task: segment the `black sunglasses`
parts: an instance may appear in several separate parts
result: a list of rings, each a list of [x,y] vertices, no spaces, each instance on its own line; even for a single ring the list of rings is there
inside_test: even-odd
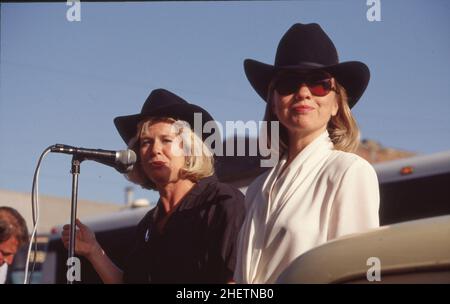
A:
[[[338,92],[332,85],[332,76],[327,73],[295,74],[297,73],[282,73],[275,78],[274,84],[274,88],[279,94],[284,96],[293,94],[298,91],[303,84],[307,86],[310,91],[314,96],[318,96],[320,97],[325,96],[331,91]]]

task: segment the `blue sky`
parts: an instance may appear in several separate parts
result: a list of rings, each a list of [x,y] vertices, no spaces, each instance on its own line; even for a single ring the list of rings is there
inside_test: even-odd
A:
[[[450,149],[450,34],[450,2],[445,0],[381,0],[381,22],[369,22],[366,17],[368,6],[361,0],[319,0],[315,1],[184,2],[126,3],[81,3],[81,22],[67,22],[65,3],[1,4],[0,85],[0,189],[30,192],[33,174],[39,155],[49,145],[59,143],[92,148],[121,149],[125,147],[111,121],[117,116],[137,113],[151,90],[161,87],[171,90],[189,101],[205,107],[216,119],[224,124],[226,120],[261,120],[265,105],[252,89],[243,73],[242,62],[246,57],[273,64],[276,47],[282,35],[294,23],[318,22],[335,42],[341,61],[360,60],[370,67],[372,76],[368,89],[353,111],[362,131],[362,137],[373,139],[386,146],[427,154]],[[110,168],[93,162],[84,162],[81,167],[79,198],[124,203],[124,186],[130,185],[121,175]],[[70,156],[51,153],[43,162],[39,184],[41,193],[69,197],[71,189]],[[156,194],[135,187],[136,197],[157,198]]]

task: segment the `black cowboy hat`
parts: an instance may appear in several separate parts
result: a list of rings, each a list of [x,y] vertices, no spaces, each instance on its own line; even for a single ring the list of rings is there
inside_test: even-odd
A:
[[[262,99],[266,100],[268,92],[268,87],[271,81],[276,74],[281,71],[303,71],[322,70],[329,73],[346,89],[348,96],[348,101],[350,108],[353,107],[362,95],[368,84],[370,77],[370,72],[368,68],[364,63],[357,61],[344,62],[339,63],[337,51],[332,41],[318,24],[303,24],[297,23],[292,26],[284,35],[280,41],[276,53],[274,66],[249,59],[244,60],[244,67],[247,78],[253,87]]]
[[[152,117],[170,117],[179,120],[187,121],[194,130],[194,113],[202,113],[202,128],[205,123],[209,121],[214,121],[213,117],[204,109],[196,105],[189,103],[180,97],[169,91],[164,89],[155,89],[150,94],[146,100],[139,114],[125,116],[121,116],[114,118],[114,123],[120,135],[127,145],[136,134],[138,124],[142,119]],[[205,141],[206,134],[202,133],[203,134],[197,134]]]

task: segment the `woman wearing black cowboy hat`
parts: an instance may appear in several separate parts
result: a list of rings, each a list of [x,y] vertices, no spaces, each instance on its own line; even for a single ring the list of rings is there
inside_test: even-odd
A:
[[[194,114],[201,115],[202,124],[213,120],[209,113],[200,107],[187,102],[178,96],[164,89],[158,89],[151,92],[139,114],[117,117],[113,120],[121,136],[128,146],[136,152],[138,160],[132,171],[128,175],[129,179],[145,188],[159,191],[160,198],[155,208],[148,212],[138,225],[135,244],[131,251],[123,270],[116,267],[103,251],[90,230],[77,220],[79,230],[77,234],[76,252],[89,260],[105,283],[226,283],[232,281],[235,264],[237,235],[244,219],[243,196],[240,191],[217,181],[214,175],[214,164],[213,155],[203,141],[206,135],[194,133]],[[63,229],[63,242],[67,246],[69,239],[69,225]]]
[[[279,121],[279,137],[268,138],[272,145],[280,149],[281,159],[273,169],[257,178],[249,187],[246,194],[247,213],[239,238],[238,260],[234,279],[239,283],[274,283],[279,276],[294,259],[311,248],[346,234],[360,232],[378,226],[379,191],[376,173],[369,163],[352,152],[359,143],[359,131],[350,110],[362,95],[368,83],[370,75],[367,66],[359,61],[339,63],[337,52],[331,40],[318,24],[294,24],[280,40],[274,66],[247,59],[244,63],[246,75],[255,90],[266,102],[265,121]]]

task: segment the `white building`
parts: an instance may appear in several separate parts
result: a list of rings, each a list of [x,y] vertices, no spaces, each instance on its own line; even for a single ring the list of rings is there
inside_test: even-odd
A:
[[[39,210],[40,216],[38,228],[38,234],[46,234],[50,233],[51,229],[57,225],[68,223],[70,221],[71,197],[67,198],[39,195]],[[31,194],[0,189],[0,206],[9,206],[16,209],[25,219],[30,233],[33,226],[32,219]],[[118,204],[97,202],[79,199],[77,206],[77,217],[83,220],[90,217],[117,212],[125,206]]]

